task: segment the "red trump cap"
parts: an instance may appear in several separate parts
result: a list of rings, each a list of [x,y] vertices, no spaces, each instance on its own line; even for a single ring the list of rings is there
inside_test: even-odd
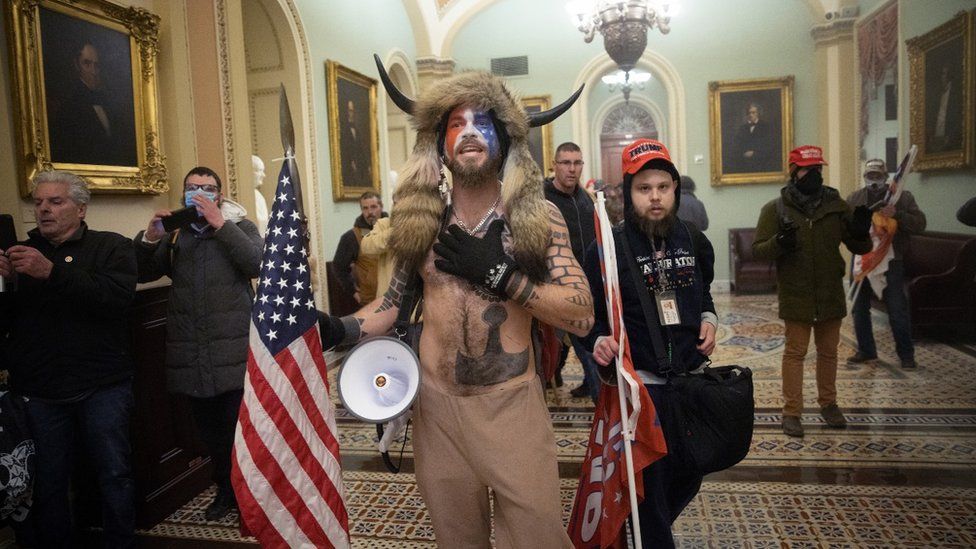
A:
[[[622,151],[622,166],[624,174],[636,175],[648,162],[658,161],[654,167],[669,172],[676,181],[680,176],[670,157],[668,150],[661,142],[651,139],[637,139]]]
[[[802,167],[806,167],[818,165],[827,165],[827,162],[823,160],[822,148],[815,146],[806,145],[795,148],[789,153],[789,163]]]

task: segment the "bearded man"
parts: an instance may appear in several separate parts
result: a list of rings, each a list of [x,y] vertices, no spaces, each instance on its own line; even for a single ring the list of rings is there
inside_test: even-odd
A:
[[[714,350],[717,318],[710,288],[714,273],[714,251],[708,239],[695,225],[682,222],[676,216],[681,198],[681,180],[666,147],[656,140],[638,139],[622,152],[624,222],[613,229],[624,320],[628,333],[634,365],[654,404],[670,452],[643,470],[645,498],[637,507],[644,547],[674,547],[670,526],[699,490],[703,477],[692,465],[677,458],[681,424],[677,412],[669,404],[667,378],[678,363],[689,373],[699,369]],[[617,355],[618,345],[610,335],[597,242],[587,249],[586,274],[593,293],[596,322],[586,342],[593,348],[593,359],[601,366],[609,366]],[[658,325],[649,326],[638,292],[645,292],[658,303],[661,313]],[[643,284],[635,285],[624,246],[630,247]],[[649,336],[651,329],[661,331],[661,341],[668,341],[668,351],[655,349]],[[670,363],[660,363],[656,357],[670,355]]]
[[[494,495],[495,542],[498,547],[569,547],[570,541],[562,522],[554,435],[540,382],[533,364],[532,326],[535,319],[584,337],[594,321],[589,286],[573,254],[565,223],[558,209],[544,201],[541,175],[526,146],[529,126],[547,123],[570,107],[576,96],[551,111],[528,116],[504,87],[502,80],[487,73],[463,73],[435,84],[415,103],[395,89],[377,58],[380,74],[394,102],[413,115],[418,132],[417,144],[402,173],[391,218],[390,245],[397,267],[388,293],[349,317],[337,318],[323,314],[319,326],[325,348],[387,333],[396,319],[406,285],[419,275],[424,299],[424,325],[418,348],[423,376],[419,396],[413,407],[415,472],[439,545],[447,547],[490,547],[491,523],[488,488]],[[440,192],[442,165],[451,170],[454,188]]]

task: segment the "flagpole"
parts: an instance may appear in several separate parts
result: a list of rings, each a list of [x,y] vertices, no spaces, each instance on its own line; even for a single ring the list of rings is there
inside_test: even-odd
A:
[[[620,334],[616,364],[616,377],[624,443],[624,447],[632,521],[632,529],[635,547],[639,548],[643,546],[639,520],[632,445],[635,439],[635,430],[627,410],[624,386],[626,382],[623,372],[623,358],[626,341],[626,333],[624,327],[622,306],[616,311],[620,329]],[[597,211],[600,224],[606,272],[607,289],[606,294],[610,303],[608,311],[611,328],[614,324],[612,290],[618,287],[616,258],[611,225],[605,207],[605,194],[600,190],[597,194]]]

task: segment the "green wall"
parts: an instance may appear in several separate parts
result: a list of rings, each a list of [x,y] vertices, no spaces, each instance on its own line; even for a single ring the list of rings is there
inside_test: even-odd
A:
[[[351,69],[378,80],[378,74],[371,54],[378,53],[383,60],[392,49],[401,49],[412,62],[416,59],[416,51],[413,33],[403,3],[390,0],[367,0],[324,2],[320,0],[296,0],[308,42],[312,71],[316,131],[317,157],[319,175],[320,195],[323,201],[322,220],[325,236],[326,260],[332,260],[340,235],[351,227],[360,210],[357,202],[332,203],[332,182],[326,90],[326,60],[334,60]],[[384,155],[380,153],[380,172],[383,185],[387,184],[386,180],[389,169],[386,165]],[[363,14],[368,14],[368,19],[363,19]],[[380,140],[385,139],[381,131]]]
[[[794,124],[797,144],[811,143],[817,133],[817,89],[814,44],[809,31],[814,22],[811,13],[803,1],[754,0],[744,9],[742,3],[719,0],[698,0],[684,3],[682,14],[672,20],[670,34],[663,36],[656,30],[648,36],[648,47],[667,59],[677,70],[685,90],[688,172],[698,183],[698,195],[708,209],[711,223],[707,234],[716,249],[716,279],[728,279],[727,229],[755,225],[761,205],[777,195],[780,184],[750,185],[717,188],[710,186],[708,83],[715,80],[777,77],[791,74],[796,76]],[[557,0],[520,1],[500,0],[473,18],[457,35],[451,55],[457,60],[458,66],[485,69],[491,57],[528,55],[530,76],[510,79],[511,86],[526,95],[551,94],[556,102],[570,91],[584,65],[603,52],[602,35],[587,45],[565,10],[565,2]],[[554,123],[554,143],[573,139],[570,116],[564,116]],[[591,123],[599,123],[592,115],[612,96],[604,90],[595,90],[586,106]],[[652,88],[647,92],[664,111],[668,110],[663,88],[656,94]],[[703,163],[694,165],[692,159],[703,154]],[[593,159],[592,151],[584,151],[588,160]]]

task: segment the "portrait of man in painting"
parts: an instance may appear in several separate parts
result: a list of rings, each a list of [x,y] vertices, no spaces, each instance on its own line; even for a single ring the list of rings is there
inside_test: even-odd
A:
[[[55,163],[122,166],[137,166],[133,81],[129,35],[49,9],[41,8],[40,13],[42,64],[51,159]]]
[[[767,89],[766,90],[726,91],[721,94],[721,130],[722,172],[726,174],[777,172],[782,170],[782,106],[780,102],[780,89]]]
[[[340,140],[339,144],[343,185],[347,187],[373,187],[373,171],[371,149],[372,145],[371,120],[369,89],[340,77],[337,81],[338,114],[340,133]]]
[[[931,153],[957,151],[963,147],[963,105],[964,36],[957,36],[925,52],[924,96],[925,100],[925,151]]]

